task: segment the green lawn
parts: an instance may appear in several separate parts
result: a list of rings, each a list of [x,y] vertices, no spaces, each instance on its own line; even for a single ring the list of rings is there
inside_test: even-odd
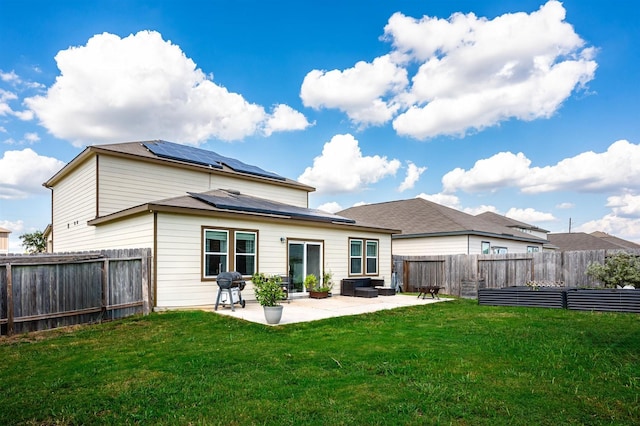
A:
[[[270,328],[206,312],[174,312],[133,318],[107,324],[0,339],[0,424],[225,424],[421,425],[426,424],[481,425],[640,424],[640,316],[633,314],[594,313],[549,309],[478,306],[474,301],[455,301]]]

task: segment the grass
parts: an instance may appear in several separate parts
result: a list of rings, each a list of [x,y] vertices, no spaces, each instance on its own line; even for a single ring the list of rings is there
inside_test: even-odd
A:
[[[596,313],[549,309],[478,306],[474,301],[461,300],[271,328],[205,312],[170,312],[97,325],[0,339],[0,424],[51,425],[80,424],[252,424],[409,425],[438,424],[473,425],[640,424],[640,317],[633,314]]]

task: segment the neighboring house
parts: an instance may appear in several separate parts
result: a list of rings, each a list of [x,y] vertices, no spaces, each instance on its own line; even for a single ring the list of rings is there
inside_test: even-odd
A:
[[[12,232],[8,230],[0,227],[0,254],[8,254],[9,250],[9,234]]]
[[[506,227],[421,198],[372,204],[349,208],[338,213],[339,215],[387,228],[400,228],[401,232],[393,236],[393,254],[409,256],[455,254],[489,254],[535,252],[541,251],[547,240],[515,229]]]
[[[605,233],[597,232],[590,234],[579,232],[573,232],[571,233],[552,233],[548,234],[549,241],[556,246],[562,251],[598,250],[640,249],[640,245],[611,236]]]
[[[619,238],[600,231],[596,231],[591,233],[591,235],[612,243],[621,247],[621,248],[636,249],[640,249],[640,244],[639,244]]]
[[[52,224],[48,224],[43,232],[43,235],[46,242],[46,250],[44,250],[48,253],[52,253],[53,251],[52,227],[51,225]]]
[[[493,212],[487,211],[475,216],[477,217],[492,222],[499,225],[532,235],[539,238],[547,240],[547,236],[550,231],[545,229],[510,218]],[[544,244],[544,250],[554,250],[558,248],[549,243]]]
[[[224,271],[239,271],[248,280],[254,272],[288,275],[299,292],[304,292],[302,282],[307,274],[331,271],[337,287],[340,279],[352,276],[366,276],[389,279],[391,275],[391,236],[397,229],[361,224],[357,221],[308,207],[308,195],[314,188],[213,152],[163,141],[147,141],[94,146],[88,147],[44,184],[52,190],[52,248],[55,252],[126,248],[151,248],[153,252],[153,270],[156,308],[212,305],[217,292],[216,275]]]

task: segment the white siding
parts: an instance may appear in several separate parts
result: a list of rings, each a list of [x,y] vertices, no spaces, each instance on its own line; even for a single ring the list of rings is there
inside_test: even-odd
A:
[[[274,223],[262,223],[243,220],[234,220],[160,213],[158,217],[157,265],[157,303],[160,308],[210,305],[214,303],[217,292],[217,284],[212,281],[201,281],[202,255],[202,226],[220,228],[250,229],[258,231],[258,271],[267,274],[286,274],[288,266],[287,261],[287,244],[281,242],[281,237],[286,239],[324,241],[324,268],[333,272],[334,292],[339,292],[339,279],[346,278],[348,271],[348,237],[379,239],[379,278],[384,277],[388,285],[391,273],[391,247],[389,235],[366,232],[361,233],[344,230]],[[244,298],[250,300],[254,298],[250,281],[243,293]]]
[[[124,158],[101,155],[99,162],[100,175],[99,180],[100,194],[99,207],[101,216],[146,203],[174,197],[187,195],[187,192],[203,192],[216,189],[232,189],[237,190],[244,194],[251,195],[301,207],[307,207],[307,198],[308,194],[306,190],[276,185],[265,182],[261,182],[189,169],[174,167],[168,165],[144,162]]]
[[[467,254],[468,248],[468,235],[461,235],[459,236],[427,237],[400,239],[393,239],[393,255],[412,256],[455,254]]]
[[[87,225],[87,221],[96,218],[96,175],[95,158],[90,158],[79,166],[68,176],[53,187],[53,227],[54,251],[58,252],[67,251],[88,250],[93,248],[95,228]]]
[[[153,213],[146,213],[140,215],[102,225],[96,227],[95,232],[95,237],[94,248],[102,250],[107,249],[147,248],[153,248]]]
[[[534,246],[538,247],[539,251],[542,251],[542,244],[538,244],[498,238],[487,238],[478,236],[470,237],[470,254],[481,254],[481,241],[489,241],[491,247],[502,247],[507,248],[507,253],[527,253],[527,246]]]
[[[527,253],[527,246],[537,246],[542,252],[542,244],[529,243],[512,240],[477,236],[461,235],[457,236],[427,237],[401,239],[393,239],[393,254],[404,256],[442,255],[455,254],[481,254],[483,240],[489,242],[491,247],[506,247],[508,253]]]

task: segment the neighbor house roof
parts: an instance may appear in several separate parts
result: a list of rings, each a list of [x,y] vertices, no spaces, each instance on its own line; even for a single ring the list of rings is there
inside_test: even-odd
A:
[[[518,228],[533,231],[544,233],[548,233],[549,231],[538,227],[534,225],[529,224],[507,217],[493,212],[487,211],[475,216],[485,220],[490,221],[499,225],[511,228]]]
[[[151,211],[168,212],[193,215],[238,216],[244,216],[265,221],[289,221],[311,222],[318,227],[347,227],[391,234],[398,233],[399,229],[393,227],[389,228],[322,211],[317,209],[303,208],[243,194],[237,191],[229,190],[213,190],[202,193],[189,193],[185,195],[147,203],[127,209],[89,221],[88,225],[100,225]]]
[[[571,233],[553,233],[547,234],[548,240],[562,251],[595,250],[621,249],[623,247],[606,240],[593,235],[581,232],[573,232]]]
[[[393,238],[404,238],[420,236],[440,236],[470,234],[492,236],[544,244],[546,240],[483,219],[430,201],[420,198],[379,203],[348,208],[338,213],[340,215],[390,228],[398,228],[403,231]]]
[[[11,233],[11,231],[4,228],[0,227],[0,233]]]
[[[589,234],[591,235],[611,243],[620,246],[621,248],[636,249],[640,249],[640,245],[633,242],[622,239],[600,231],[596,231]]]
[[[194,169],[215,174],[219,173],[251,180],[267,181],[272,184],[299,188],[311,193],[316,189],[312,187],[280,176],[274,173],[229,157],[222,156],[212,151],[160,140],[141,141],[89,146],[47,181],[44,186],[51,187],[86,160],[94,155],[109,155],[128,158],[148,162],[161,163],[175,167]]]

